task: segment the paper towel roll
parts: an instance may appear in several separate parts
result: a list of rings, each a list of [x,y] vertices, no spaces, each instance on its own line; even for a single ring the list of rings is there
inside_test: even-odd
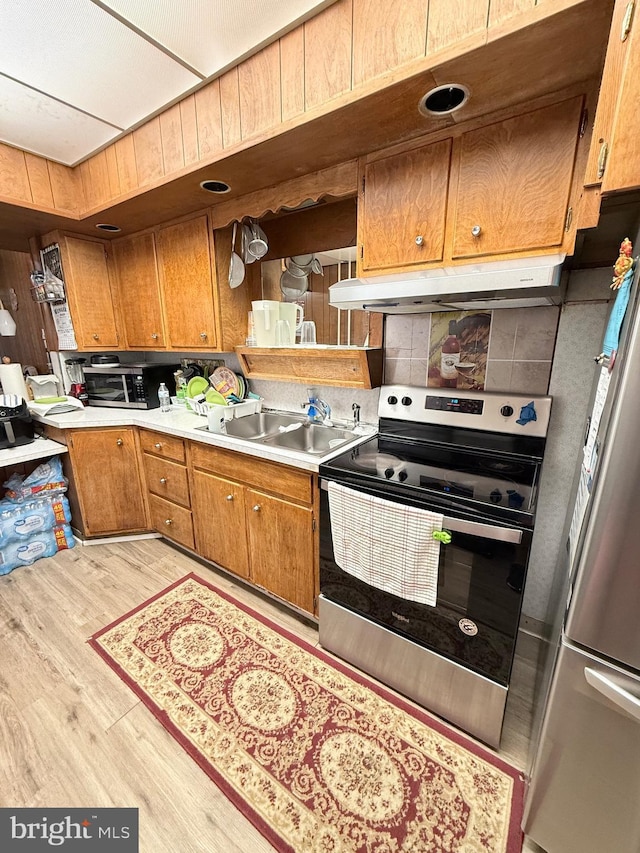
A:
[[[28,394],[22,370],[22,365],[15,363],[8,364],[0,364],[0,382],[3,394],[14,394],[26,400],[28,399]]]

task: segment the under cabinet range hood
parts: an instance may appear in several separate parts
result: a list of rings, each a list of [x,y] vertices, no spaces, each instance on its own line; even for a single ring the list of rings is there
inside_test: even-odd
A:
[[[393,314],[501,308],[533,307],[560,304],[565,284],[561,275],[565,254],[555,254],[536,257],[495,262],[480,262],[453,267],[435,268],[402,274],[346,279],[329,287],[329,304],[336,308],[365,310]]]

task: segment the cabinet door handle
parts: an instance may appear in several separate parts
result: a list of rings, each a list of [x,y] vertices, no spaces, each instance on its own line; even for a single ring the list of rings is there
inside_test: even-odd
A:
[[[97,341],[98,339],[99,341],[99,335],[96,333],[95,332],[92,336],[93,339]]]
[[[161,477],[159,481],[163,485],[167,483],[167,478],[165,477]]]
[[[226,496],[226,500],[229,501],[233,501],[234,499],[234,495],[232,494],[230,494]]]
[[[605,171],[607,158],[608,154],[608,146],[607,142],[603,142],[601,146],[598,158],[597,169],[597,178],[600,179],[603,177]]]
[[[422,246],[424,242],[424,239],[422,235],[417,235],[415,238],[415,244],[418,246]]]
[[[124,443],[123,439],[119,438],[118,438],[116,442],[116,443],[118,446],[122,446]]]
[[[621,27],[620,39],[623,43],[626,40],[630,32],[634,9],[634,4],[633,0],[629,2],[626,8],[625,13]]]
[[[170,526],[173,524],[173,519],[166,519],[165,521],[165,525]]]
[[[254,512],[258,512],[261,510],[261,506],[259,505],[254,505],[252,509],[253,509]]]
[[[158,335],[157,333],[153,333],[152,332],[151,337],[153,340],[157,340],[158,339]]]
[[[162,443],[158,442],[154,444],[154,447],[159,450],[160,449],[162,448]]]
[[[200,337],[202,340],[206,340],[207,338],[207,334],[206,332],[202,332],[200,333]]]
[[[474,225],[471,230],[471,233],[473,237],[479,237],[481,233],[482,229],[480,225]]]

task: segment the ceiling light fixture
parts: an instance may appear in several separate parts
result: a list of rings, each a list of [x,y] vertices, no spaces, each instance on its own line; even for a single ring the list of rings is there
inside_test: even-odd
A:
[[[118,226],[110,224],[101,223],[94,226],[98,229],[109,232],[118,232],[122,229]]]
[[[226,193],[230,191],[230,186],[226,182],[217,180],[205,180],[200,183],[200,187],[209,192],[220,194]]]
[[[421,114],[428,117],[447,115],[461,108],[468,100],[470,93],[468,88],[461,84],[452,83],[439,86],[426,93],[420,100],[418,105],[418,109]]]

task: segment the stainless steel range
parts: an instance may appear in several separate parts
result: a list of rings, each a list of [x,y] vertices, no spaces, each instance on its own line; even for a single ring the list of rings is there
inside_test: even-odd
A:
[[[319,624],[321,645],[492,746],[499,745],[530,551],[539,478],[551,407],[551,397],[395,386],[381,388],[378,436],[321,465],[321,545]]]

